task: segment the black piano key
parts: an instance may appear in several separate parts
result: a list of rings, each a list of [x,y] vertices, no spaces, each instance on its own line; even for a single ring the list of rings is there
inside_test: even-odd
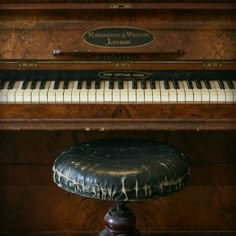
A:
[[[132,89],[137,89],[137,81],[138,80],[134,79],[132,81]]]
[[[217,80],[218,86],[219,84],[220,89],[225,89],[225,88],[224,84],[222,80]]]
[[[196,83],[196,85],[198,89],[202,89],[202,86],[201,81],[197,80],[195,81]]]
[[[143,79],[141,81],[141,87],[142,89],[146,89],[147,87],[146,81],[147,80]]]
[[[188,89],[193,89],[193,85],[191,80],[187,80],[187,83]]]
[[[109,80],[109,89],[114,89],[114,80],[110,79],[112,80]]]
[[[151,89],[156,89],[156,87],[155,80],[151,79],[150,82]]]
[[[83,80],[82,82],[82,80],[78,80],[77,89],[81,89],[82,87]]]
[[[46,84],[46,80],[41,80],[40,85],[40,89],[45,89]]]
[[[95,82],[95,89],[100,89],[101,85],[100,86],[101,82],[101,81],[97,79]]]
[[[207,89],[211,89],[211,86],[209,81],[208,80],[204,80],[204,83]]]
[[[63,85],[63,89],[68,89],[69,85],[69,81],[67,80],[65,80]]]
[[[54,89],[59,89],[60,80],[56,80],[54,86],[53,90]]]
[[[28,85],[29,81],[30,80],[24,80],[23,84],[22,85],[22,89],[26,89]]]
[[[0,83],[0,89],[3,89],[5,85],[6,81],[7,80],[1,80]]]
[[[177,80],[173,80],[173,83],[174,89],[179,89],[179,84]]]
[[[164,80],[164,88],[166,89],[170,89],[169,83],[168,80]]]
[[[8,88],[6,89],[13,89],[15,82],[14,80],[11,80],[8,85]]]
[[[230,80],[228,80],[226,81],[229,88],[231,89],[235,89],[233,82]]]
[[[91,89],[91,80],[87,80],[86,83],[86,89]]]
[[[123,80],[119,79],[118,82],[118,87],[119,89],[123,89],[124,85],[123,87]]]
[[[31,84],[31,89],[35,89],[38,81],[37,80],[33,80]]]

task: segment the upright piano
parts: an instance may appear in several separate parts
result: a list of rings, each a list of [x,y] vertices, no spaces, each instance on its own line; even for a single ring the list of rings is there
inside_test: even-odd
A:
[[[193,169],[192,185],[179,197],[154,203],[137,204],[139,211],[138,227],[146,234],[189,235],[214,235],[219,232],[223,235],[236,235],[235,221],[236,217],[235,195],[236,163],[235,159],[236,123],[236,2],[232,0],[124,0],[59,0],[55,1],[45,0],[2,0],[0,4],[0,194],[0,222],[0,234],[37,233],[68,235],[91,235],[102,227],[103,222],[98,220],[103,216],[105,210],[99,208],[100,204],[89,200],[89,205],[56,189],[51,183],[50,174],[50,167],[55,156],[67,145],[89,139],[104,137],[145,137],[173,144],[183,150],[191,158]],[[84,207],[84,214],[75,212],[79,205]],[[176,207],[179,217],[170,212],[172,207]],[[162,214],[156,214],[153,205],[160,210]]]

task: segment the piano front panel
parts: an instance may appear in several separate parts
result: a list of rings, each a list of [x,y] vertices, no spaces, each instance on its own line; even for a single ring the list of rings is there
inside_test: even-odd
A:
[[[171,52],[179,50],[184,50],[184,55],[170,59],[193,60],[231,60],[235,59],[236,53],[236,17],[233,11],[201,11],[201,15],[198,11],[176,11],[173,15],[173,11],[150,10],[144,11],[126,11],[113,11],[103,10],[101,14],[93,10],[63,11],[55,11],[48,14],[44,11],[20,11],[17,15],[12,11],[5,11],[1,12],[0,21],[0,27],[1,31],[0,38],[1,42],[0,54],[2,59],[59,59],[51,54],[53,49],[70,50],[85,50],[114,52],[118,52],[123,49],[93,46],[83,41],[83,33],[91,30],[103,27],[136,27],[151,32],[155,38],[153,42],[143,46],[132,48],[122,48],[129,53],[136,51],[155,52]],[[76,60],[76,57],[71,58]]]
[[[51,168],[56,156],[66,147],[80,142],[103,138],[146,138],[175,146],[191,159],[192,181],[186,190],[172,197],[149,202],[130,203],[137,215],[137,226],[145,236],[155,235],[202,236],[236,236],[235,220],[236,164],[235,157],[236,123],[235,86],[231,89],[227,87],[230,80],[234,85],[236,77],[236,27],[235,0],[138,0],[134,1],[106,0],[41,0],[1,0],[0,8],[0,83],[8,82],[0,91],[0,235],[40,235],[51,236],[96,235],[104,227],[103,216],[112,203],[84,199],[62,191],[53,184],[51,177]],[[133,89],[129,101],[125,101],[126,93],[109,88],[114,100],[104,101],[104,93],[97,90],[89,96],[91,89],[86,87],[87,100],[72,102],[68,101],[72,95],[64,88],[65,82],[85,81],[92,85],[98,81],[98,71],[112,71],[113,76],[117,72],[126,74],[139,71],[153,74],[153,81],[163,84],[160,99],[155,89]],[[93,46],[83,41],[82,37],[85,32],[102,27],[115,27],[136,27],[153,33],[155,40],[144,46],[132,48],[105,48]],[[91,50],[97,54],[85,59],[80,55],[52,55],[53,48],[67,51],[82,50]],[[42,80],[50,84],[51,90],[42,92],[45,103],[38,102],[38,84],[31,90],[33,83]],[[194,84],[208,82],[218,87],[214,91],[191,88],[190,81]],[[23,84],[28,80],[28,84],[16,101],[15,91],[10,86],[15,80],[18,85],[20,95]],[[133,83],[133,77],[126,78],[115,75],[111,79],[118,82],[121,80]],[[152,52],[162,52],[164,57],[148,58]],[[175,89],[176,81],[186,85],[184,89]],[[178,49],[185,52],[174,56],[164,52],[177,52]],[[139,59],[131,60],[133,52],[142,55]],[[151,86],[152,77],[145,78],[147,87]],[[48,94],[59,94],[55,97],[48,102]],[[211,100],[205,102],[207,93],[213,95]],[[124,59],[119,60],[119,54],[122,50]],[[219,88],[222,82],[227,88]],[[54,87],[57,81],[61,81],[58,86]],[[143,83],[143,79],[139,80],[139,85]],[[232,100],[226,101],[226,96]],[[98,93],[98,100],[94,101]],[[105,80],[108,86],[110,81]]]

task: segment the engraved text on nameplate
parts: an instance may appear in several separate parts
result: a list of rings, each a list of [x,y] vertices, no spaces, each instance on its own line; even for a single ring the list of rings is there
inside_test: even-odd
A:
[[[129,27],[105,27],[101,28],[98,28],[85,32],[83,36],[83,40],[87,43],[93,45],[93,46],[111,48],[126,48],[139,47],[144,46],[151,43],[154,39],[154,35],[150,32],[139,28]]]

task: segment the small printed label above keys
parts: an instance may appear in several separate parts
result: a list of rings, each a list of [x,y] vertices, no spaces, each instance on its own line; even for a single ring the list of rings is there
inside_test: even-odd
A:
[[[98,77],[104,79],[146,79],[151,77],[152,75],[152,73],[150,72],[132,71],[103,71],[98,73]]]

